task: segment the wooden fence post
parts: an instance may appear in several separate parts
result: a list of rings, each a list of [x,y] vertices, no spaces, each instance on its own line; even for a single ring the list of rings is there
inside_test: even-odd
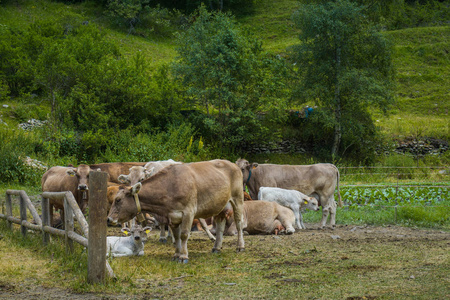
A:
[[[6,196],[6,216],[12,217],[12,203],[11,196],[7,191]],[[7,225],[11,231],[13,228],[13,223],[11,221],[7,220]]]
[[[49,199],[48,198],[44,198],[41,194],[41,200],[42,220],[42,228],[45,226],[51,226],[50,223],[49,201]],[[50,241],[50,234],[46,231],[43,230],[43,244],[47,246]]]
[[[107,180],[108,174],[105,172],[95,171],[91,171],[89,175],[89,200],[88,204],[89,212],[88,257],[88,282],[93,283],[98,283],[104,281],[106,272],[106,249],[107,221]]]
[[[24,237],[27,235],[27,228],[23,225],[22,221],[27,221],[27,206],[22,196],[20,194],[20,209],[21,227],[21,232]]]
[[[67,197],[64,197],[64,219],[65,237],[66,253],[73,253],[74,248],[73,245],[73,241],[69,236],[74,230],[74,223],[73,210],[69,203],[68,202]]]

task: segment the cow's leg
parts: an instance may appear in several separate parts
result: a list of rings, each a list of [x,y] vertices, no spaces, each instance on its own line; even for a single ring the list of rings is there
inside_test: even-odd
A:
[[[300,210],[300,206],[296,205],[293,205],[290,207],[293,212],[294,212],[295,218],[295,223],[296,229],[303,229],[302,226],[302,218]]]
[[[180,252],[178,257],[178,261],[183,263],[187,263],[188,261],[188,253],[187,242],[190,235],[192,222],[193,222],[194,217],[195,216],[187,214],[183,214],[182,222],[179,227],[180,229],[180,238],[179,238],[181,249],[180,247]]]
[[[306,226],[304,225],[301,211],[299,211],[299,215],[300,229],[306,229]]]
[[[238,235],[238,237],[237,252],[241,252],[245,250],[245,246],[243,236],[243,226],[244,210],[243,191],[241,191],[241,193],[235,197],[230,201],[233,208],[234,216],[235,223]]]
[[[172,232],[172,233],[175,239],[175,244],[174,242],[175,249],[175,253],[173,257],[173,260],[177,260],[178,262],[180,255],[181,257],[181,250],[182,246],[180,237],[181,233],[181,228],[180,224],[175,224],[177,225],[172,224],[170,225]]]
[[[212,250],[213,253],[219,253],[222,248],[223,236],[226,223],[226,219],[224,215],[222,213],[214,217],[215,230],[216,234],[216,240]]]
[[[215,241],[217,239],[212,234],[209,229],[207,224],[206,223],[205,219],[199,218],[200,225],[201,225],[203,229],[207,234],[209,238],[211,241]]]
[[[166,232],[165,228],[167,224],[163,223],[160,223],[160,235],[159,242],[166,243],[167,241]]]
[[[335,225],[336,217],[336,213],[337,205],[335,199],[334,201],[334,197],[332,197],[330,203],[329,201],[330,209],[330,224],[334,229]]]
[[[280,222],[281,227],[285,228],[286,234],[293,234],[295,231],[294,227],[292,226],[293,220],[290,218],[285,217],[287,216],[278,215],[277,220],[276,218],[275,222],[277,221]],[[275,225],[278,226],[278,223],[275,223]]]
[[[328,217],[328,216],[330,212],[330,205],[327,203],[326,205],[322,207],[322,220],[321,220],[319,228],[321,229],[325,227]]]

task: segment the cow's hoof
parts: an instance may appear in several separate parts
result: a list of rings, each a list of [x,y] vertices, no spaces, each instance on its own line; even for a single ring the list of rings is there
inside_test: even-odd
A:
[[[179,262],[185,264],[189,263],[188,262],[188,259],[180,259]]]
[[[219,253],[222,251],[219,249],[213,248],[212,251],[212,253]]]
[[[168,243],[167,242],[167,239],[165,238],[160,238],[159,241],[160,242],[164,244]]]
[[[238,248],[237,247],[236,252],[241,253],[239,252],[244,252],[245,250],[245,248]]]

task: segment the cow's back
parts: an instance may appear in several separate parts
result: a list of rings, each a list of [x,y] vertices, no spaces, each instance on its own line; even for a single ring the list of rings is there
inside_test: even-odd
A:
[[[118,183],[122,183],[118,181],[118,177],[122,174],[127,174],[129,173],[129,169],[134,166],[145,166],[146,162],[117,162],[113,163],[102,163],[89,165],[92,170],[96,170],[99,169],[104,172],[108,173],[108,181],[111,182]]]

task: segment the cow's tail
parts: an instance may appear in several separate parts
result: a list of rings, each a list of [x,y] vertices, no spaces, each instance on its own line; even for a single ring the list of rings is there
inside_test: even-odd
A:
[[[338,205],[339,207],[343,207],[343,204],[342,199],[340,193],[339,185],[340,179],[340,174],[338,168],[335,166],[337,173],[337,185],[338,201]]]

